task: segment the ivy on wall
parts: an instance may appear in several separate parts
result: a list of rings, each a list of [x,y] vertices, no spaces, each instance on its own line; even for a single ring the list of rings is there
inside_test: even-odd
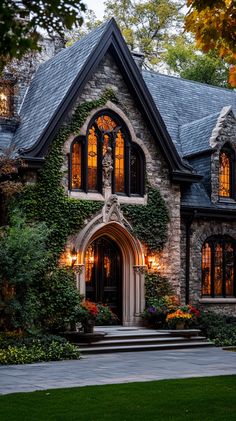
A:
[[[148,197],[146,205],[122,205],[122,209],[124,214],[133,227],[133,232],[141,242],[145,244],[149,252],[158,252],[163,248],[167,238],[169,217],[169,213],[164,200],[158,190],[148,185],[147,188],[147,195]]]
[[[113,92],[110,90],[105,92],[101,98],[97,100],[85,102],[77,107],[73,115],[70,123],[60,129],[56,137],[53,142],[43,167],[40,171],[38,182],[32,186],[28,186],[17,200],[17,207],[21,208],[30,220],[34,220],[45,221],[50,230],[49,239],[49,247],[53,254],[55,263],[56,263],[65,246],[68,237],[81,229],[87,219],[100,210],[103,206],[103,202],[73,199],[66,196],[61,181],[63,177],[62,169],[64,157],[63,148],[66,141],[71,134],[79,135],[81,127],[92,110],[105,105],[108,100],[118,102]],[[133,227],[133,234],[137,236],[142,243],[145,244],[150,252],[160,251],[164,246],[167,236],[167,226],[169,219],[168,211],[159,191],[148,185],[147,191],[148,195],[147,205],[122,205],[122,209],[125,215]]]
[[[78,135],[81,127],[92,110],[105,105],[108,100],[117,101],[113,91],[107,90],[99,100],[89,101],[78,106],[75,111],[69,124],[62,127],[53,142],[42,170],[40,170],[38,182],[32,186],[27,186],[24,193],[13,203],[22,209],[29,219],[44,221],[50,229],[49,240],[49,246],[56,262],[64,248],[69,235],[81,229],[87,219],[102,208],[103,203],[87,200],[79,200],[67,197],[61,184],[62,176],[63,178],[62,168],[64,156],[63,151],[63,147],[65,142],[71,134]]]

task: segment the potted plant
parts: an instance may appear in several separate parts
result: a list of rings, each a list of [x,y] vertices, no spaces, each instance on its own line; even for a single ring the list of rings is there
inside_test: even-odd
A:
[[[167,314],[167,308],[164,297],[163,297],[159,299],[153,299],[149,301],[149,304],[143,312],[142,315],[143,320],[148,324],[148,326],[156,328],[156,327],[160,327],[165,322]]]
[[[188,328],[190,324],[191,324],[199,317],[200,313],[196,308],[191,305],[184,305],[186,306],[181,306],[177,308],[174,312],[170,312],[167,317],[167,322],[169,326],[179,330],[180,329],[184,329]]]
[[[78,322],[80,322],[83,328],[84,333],[93,333],[99,311],[99,310],[96,304],[88,300],[84,300],[80,305],[79,309],[77,314]]]

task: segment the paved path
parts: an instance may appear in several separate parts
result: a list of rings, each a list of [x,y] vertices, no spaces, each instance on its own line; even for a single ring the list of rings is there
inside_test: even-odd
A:
[[[8,366],[0,366],[0,394],[58,388],[119,383],[135,382],[155,380],[206,376],[225,375],[236,374],[236,352],[224,351],[218,348],[211,348],[203,349],[200,348],[192,350],[150,351],[145,352],[95,355],[83,357],[81,360],[30,364],[26,365]]]

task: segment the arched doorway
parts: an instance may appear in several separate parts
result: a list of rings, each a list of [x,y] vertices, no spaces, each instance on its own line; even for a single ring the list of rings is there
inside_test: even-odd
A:
[[[87,249],[85,256],[85,274],[86,298],[92,301],[105,304],[110,307],[113,312],[118,316],[120,322],[122,323],[122,256],[121,251],[116,242],[108,236],[104,235],[91,242]]]

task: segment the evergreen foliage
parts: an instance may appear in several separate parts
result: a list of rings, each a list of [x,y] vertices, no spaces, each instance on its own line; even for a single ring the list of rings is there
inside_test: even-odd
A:
[[[122,209],[124,214],[130,222],[133,228],[134,233],[140,241],[146,245],[149,252],[155,252],[160,251],[163,247],[167,238],[169,217],[169,214],[163,198],[158,190],[148,185],[147,192],[148,196],[147,205],[122,205]]]

